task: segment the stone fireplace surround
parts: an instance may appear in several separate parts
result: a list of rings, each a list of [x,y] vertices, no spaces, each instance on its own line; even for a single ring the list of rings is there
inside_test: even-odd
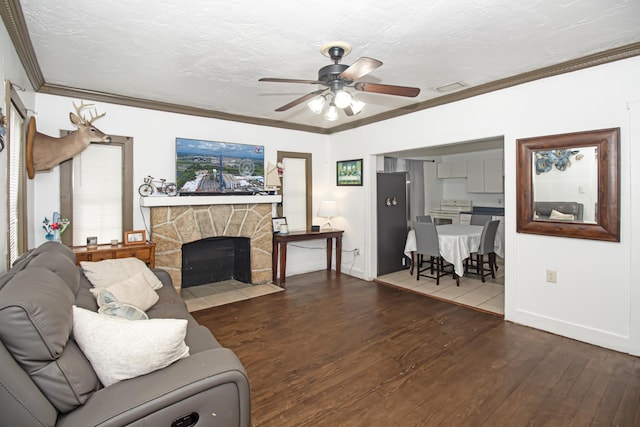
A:
[[[272,279],[271,265],[272,247],[272,202],[277,202],[266,196],[254,196],[249,200],[255,203],[233,203],[235,197],[241,202],[247,200],[238,196],[194,196],[196,197],[184,197],[144,198],[141,202],[142,206],[150,207],[151,229],[151,239],[156,245],[156,267],[165,270],[171,275],[175,289],[181,291],[182,245],[209,237],[221,236],[250,238],[251,256],[251,280],[253,285],[269,283]]]

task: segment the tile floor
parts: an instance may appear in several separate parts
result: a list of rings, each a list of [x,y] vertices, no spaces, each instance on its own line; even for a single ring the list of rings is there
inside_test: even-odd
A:
[[[252,298],[276,292],[284,291],[284,289],[272,284],[256,285],[250,285],[234,280],[229,280],[225,281],[209,284],[190,287],[182,289],[181,294],[190,312]]]
[[[417,293],[448,301],[500,315],[504,315],[504,268],[503,261],[499,260],[499,267],[495,279],[488,277],[483,284],[477,275],[469,274],[460,278],[460,287],[456,286],[455,280],[450,276],[440,278],[440,285],[436,286],[435,280],[423,277],[416,281],[416,275],[410,275],[408,270],[403,270],[378,277],[376,281],[407,289]]]

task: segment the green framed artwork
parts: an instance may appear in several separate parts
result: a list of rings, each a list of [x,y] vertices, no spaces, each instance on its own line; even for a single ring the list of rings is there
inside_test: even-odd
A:
[[[355,160],[337,161],[337,186],[362,186],[362,177],[363,159],[353,159]]]

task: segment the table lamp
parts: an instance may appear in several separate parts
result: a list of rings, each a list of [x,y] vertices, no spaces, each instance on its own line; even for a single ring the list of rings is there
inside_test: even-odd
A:
[[[323,225],[322,229],[327,230],[334,230],[331,221],[331,217],[339,216],[338,215],[337,205],[336,201],[321,201],[318,212],[318,217],[327,217],[327,222]]]

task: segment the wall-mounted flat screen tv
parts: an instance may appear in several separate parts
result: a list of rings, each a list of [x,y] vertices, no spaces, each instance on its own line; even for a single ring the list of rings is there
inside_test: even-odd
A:
[[[176,138],[176,181],[179,193],[183,195],[222,194],[253,194],[264,191],[264,147],[260,145],[252,145],[181,138]]]

